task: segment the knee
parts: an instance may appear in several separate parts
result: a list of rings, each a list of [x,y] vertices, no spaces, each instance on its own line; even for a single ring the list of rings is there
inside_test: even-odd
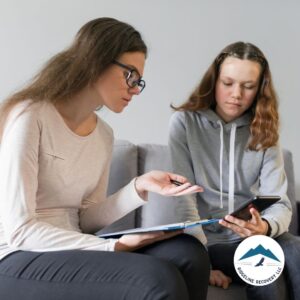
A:
[[[299,253],[300,249],[300,238],[293,235],[287,232],[286,232],[274,239],[279,243],[285,253],[287,252],[287,253],[291,251],[298,250]]]
[[[201,276],[208,276],[207,274],[209,273],[210,265],[208,252],[201,242],[200,242],[195,238],[189,235],[184,234],[180,237],[182,242],[180,244],[181,251],[179,251],[179,255],[180,254],[184,264],[185,264],[191,268],[193,268],[196,273],[197,271],[197,274],[201,274]]]
[[[289,270],[288,273],[293,270],[297,270],[298,266],[300,263],[300,238],[288,233],[285,233],[274,239],[278,242],[282,249],[284,253],[285,259],[285,263],[288,270]]]
[[[162,299],[183,300],[188,299],[188,293],[186,285],[182,276],[175,266],[168,262],[160,259],[151,257],[147,257],[148,262],[144,265],[140,279],[142,280],[143,275],[145,282],[141,282],[145,289],[145,295],[144,299]]]

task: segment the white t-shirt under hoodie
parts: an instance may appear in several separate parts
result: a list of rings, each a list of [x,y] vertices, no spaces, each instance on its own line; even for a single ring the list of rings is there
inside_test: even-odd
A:
[[[98,117],[96,128],[87,136],[78,136],[67,126],[53,104],[47,102],[33,103],[25,101],[14,107],[7,120],[0,147],[0,259],[17,250],[38,251],[44,252],[76,249],[113,251],[116,239],[100,239],[92,234],[99,229],[113,222],[146,202],[136,193],[133,180],[121,190],[110,197],[106,196],[108,179],[113,143],[113,134],[111,128]]]

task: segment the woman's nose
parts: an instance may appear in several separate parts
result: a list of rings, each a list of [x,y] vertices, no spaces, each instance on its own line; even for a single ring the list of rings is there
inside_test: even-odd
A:
[[[129,90],[130,94],[135,95],[139,95],[140,94],[140,90],[138,86],[133,87],[129,88]]]
[[[240,86],[239,85],[235,85],[232,92],[232,97],[236,99],[240,99],[242,95],[242,90]]]

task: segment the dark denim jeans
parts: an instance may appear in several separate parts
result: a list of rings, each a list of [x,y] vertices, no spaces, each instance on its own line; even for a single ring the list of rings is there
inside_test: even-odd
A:
[[[256,286],[248,285],[246,286],[247,296],[248,300],[283,300],[288,299],[295,300],[300,299],[300,238],[289,233],[285,233],[275,239],[281,246],[285,255],[285,267],[283,272],[277,280],[271,284],[264,286]],[[231,277],[234,282],[244,285],[247,284],[239,278],[235,270],[233,263],[233,259],[235,251],[239,244],[240,243],[233,243],[231,244],[218,244],[208,247],[212,268],[223,271],[223,273]]]

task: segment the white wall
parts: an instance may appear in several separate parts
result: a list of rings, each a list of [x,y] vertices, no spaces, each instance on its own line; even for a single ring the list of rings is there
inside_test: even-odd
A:
[[[0,0],[0,99],[4,98],[14,90],[22,86],[40,67],[48,58],[68,45],[79,28],[90,19],[102,16],[115,17],[130,23],[140,30],[150,49],[144,76],[147,82],[147,87],[141,96],[137,97],[123,114],[119,115],[103,110],[102,115],[114,128],[116,137],[130,140],[137,143],[142,142],[167,143],[168,123],[171,112],[169,103],[178,104],[185,100],[213,59],[224,46],[238,40],[248,41],[257,44],[264,52],[269,60],[280,99],[281,127],[281,143],[293,152],[294,157],[297,187],[297,198],[300,199],[300,140],[297,133],[299,126],[300,92],[298,86],[300,65],[300,2],[296,0],[254,0],[250,1],[234,0],[154,0],[150,1],[132,0],[12,0]]]

